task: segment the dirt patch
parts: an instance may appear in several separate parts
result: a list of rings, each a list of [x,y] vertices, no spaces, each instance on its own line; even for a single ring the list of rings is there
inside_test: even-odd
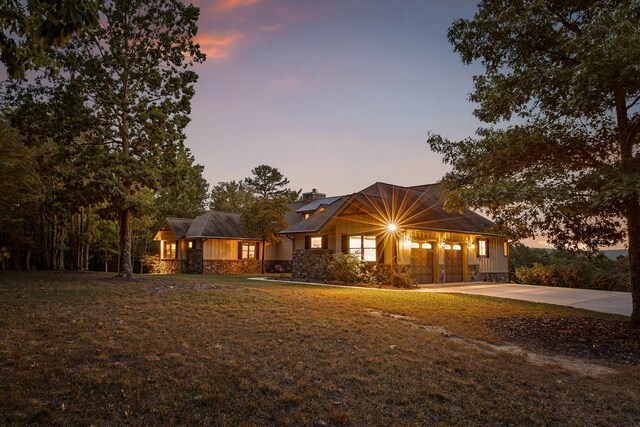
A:
[[[596,359],[633,364],[640,364],[640,330],[632,328],[629,322],[613,320],[592,318],[580,318],[554,317],[532,318],[514,317],[488,320],[486,324],[505,340],[516,343],[558,354],[586,359]]]
[[[152,292],[164,292],[172,290],[185,291],[195,291],[210,290],[237,289],[241,287],[234,285],[221,284],[205,283],[181,283],[179,284],[164,284],[156,286],[152,288]]]
[[[616,373],[615,370],[607,367],[587,362],[581,359],[560,355],[553,355],[539,354],[528,351],[523,348],[516,345],[509,344],[503,345],[495,344],[480,340],[465,338],[452,335],[445,327],[424,324],[419,322],[414,318],[406,315],[393,313],[372,309],[366,309],[368,313],[376,316],[387,317],[397,320],[409,326],[418,328],[433,333],[441,334],[445,339],[465,345],[473,347],[478,350],[491,354],[496,354],[501,352],[524,357],[528,362],[538,366],[545,365],[554,365],[567,370],[572,371],[584,376],[597,377],[603,375]]]

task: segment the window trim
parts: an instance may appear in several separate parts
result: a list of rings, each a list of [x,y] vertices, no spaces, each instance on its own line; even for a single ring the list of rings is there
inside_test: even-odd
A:
[[[238,242],[238,260],[256,260],[260,259],[259,254],[259,244],[254,242]],[[249,257],[251,252],[250,248],[253,248],[253,257]],[[247,248],[246,253],[247,257],[245,257],[245,248]]]
[[[343,247],[343,252],[354,254],[352,250],[357,250],[359,253],[361,261],[368,263],[377,263],[379,254],[378,251],[378,237],[375,235],[357,234],[352,235],[346,235],[343,241],[347,243],[346,251]],[[360,248],[351,248],[351,239],[359,236],[360,240]],[[373,250],[375,253],[373,260],[365,260],[365,250]],[[365,238],[373,238],[374,243],[373,247],[364,247]]]
[[[178,253],[179,245],[177,240],[163,240],[162,243],[163,247],[162,248],[162,259],[172,260],[174,259],[178,259]],[[167,246],[170,246],[173,245],[173,249],[172,247],[168,252],[167,251]],[[172,253],[172,256],[167,256],[167,254],[168,253]]]
[[[477,242],[477,256],[480,257],[485,258],[489,258],[489,240],[487,239],[478,239]],[[483,254],[481,253],[482,249],[481,241],[482,243],[483,241],[484,245],[485,253]]]
[[[503,240],[503,256],[505,257],[509,257],[510,251],[509,243],[506,239],[504,242]]]

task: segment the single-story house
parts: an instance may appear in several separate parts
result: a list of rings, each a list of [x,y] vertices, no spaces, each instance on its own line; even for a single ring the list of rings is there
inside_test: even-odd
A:
[[[173,266],[167,272],[255,273],[260,271],[258,259],[263,256],[268,264],[267,271],[273,271],[277,264],[292,272],[294,277],[323,278],[325,268],[334,253],[345,252],[359,256],[363,262],[382,268],[405,267],[417,283],[445,283],[469,281],[509,281],[509,247],[507,239],[494,231],[495,226],[493,222],[470,210],[459,213],[445,212],[439,197],[442,188],[437,184],[406,187],[382,183],[376,183],[360,191],[346,196],[329,197],[315,190],[304,194],[302,200],[292,204],[286,218],[289,226],[280,233],[283,237],[282,243],[267,246],[266,253],[261,246],[261,242],[244,234],[239,221],[239,214],[211,211],[195,220],[167,218],[156,235],[161,244],[161,260]]]

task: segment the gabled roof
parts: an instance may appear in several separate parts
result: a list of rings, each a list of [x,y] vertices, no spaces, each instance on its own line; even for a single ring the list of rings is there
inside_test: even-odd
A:
[[[186,236],[189,238],[227,238],[246,239],[250,237],[245,234],[241,226],[240,219],[240,214],[236,213],[211,210],[193,220]]]
[[[181,218],[169,217],[165,219],[165,223],[168,227],[178,238],[183,237],[186,235],[190,225],[191,225],[192,219]],[[163,228],[161,225],[161,230]]]
[[[320,206],[325,205],[329,205],[336,201],[336,200],[340,199],[339,195],[338,197],[333,197],[317,199],[311,202],[304,205],[295,211],[301,213],[312,212],[317,210]]]
[[[320,232],[348,206],[354,206],[368,213],[383,222],[395,222],[401,228],[489,234],[495,225],[493,222],[472,211],[467,209],[460,213],[451,213],[444,210],[441,202],[438,197],[442,191],[440,184],[432,184],[410,187],[404,187],[378,182],[350,196],[343,196],[320,212],[315,213],[308,218],[282,231],[281,234],[312,233]]]

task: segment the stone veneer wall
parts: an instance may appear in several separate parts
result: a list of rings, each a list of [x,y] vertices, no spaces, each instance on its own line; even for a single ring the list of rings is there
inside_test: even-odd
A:
[[[294,278],[317,279],[323,280],[327,279],[327,267],[333,258],[333,250],[325,249],[310,249],[308,250],[295,250],[293,254],[292,267],[292,275]]]
[[[161,259],[159,265],[159,271],[153,273],[162,274],[179,274],[183,272],[183,260],[177,259]]]
[[[193,249],[187,249],[187,254],[185,262],[183,266],[184,272],[190,274],[199,274],[203,273],[203,254],[201,249],[191,248]]]
[[[266,260],[265,265],[265,269],[267,273],[292,273],[292,260]],[[279,266],[279,269],[275,268]]]
[[[476,282],[481,280],[480,278],[479,265],[477,264],[469,264],[468,267],[468,281],[471,282]]]
[[[502,273],[480,273],[480,278],[481,280],[486,282],[503,283],[509,283],[509,274],[508,272],[504,272]]]
[[[203,274],[261,274],[261,261],[253,259],[244,259],[242,260],[203,260]]]

